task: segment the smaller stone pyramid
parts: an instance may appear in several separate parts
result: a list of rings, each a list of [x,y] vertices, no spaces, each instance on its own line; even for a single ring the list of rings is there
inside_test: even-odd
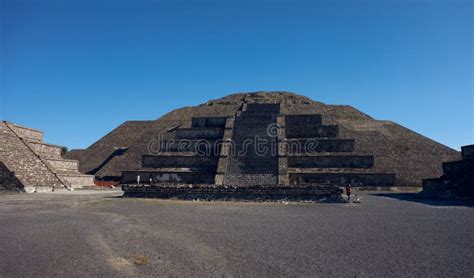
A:
[[[81,174],[78,170],[78,160],[63,159],[61,155],[62,147],[56,145],[48,144],[43,141],[43,132],[41,131],[21,126],[10,122],[2,121],[0,124],[0,190],[18,190],[26,192],[44,192],[64,188],[80,188],[86,186],[94,186],[94,176]]]

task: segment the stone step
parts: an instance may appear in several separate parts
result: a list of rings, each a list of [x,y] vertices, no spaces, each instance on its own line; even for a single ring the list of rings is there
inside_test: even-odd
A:
[[[205,154],[209,154],[210,156],[214,155],[218,156],[220,152],[221,147],[224,142],[221,140],[194,140],[181,139],[177,140],[169,140],[160,142],[159,146],[156,150],[152,149],[153,152],[157,151],[157,154],[174,152],[175,153],[187,153],[191,152],[193,153],[197,153],[201,155]]]
[[[30,138],[36,140],[42,141],[43,139],[43,132],[38,130],[33,129],[21,126],[8,122],[4,122],[4,124],[6,124],[21,138]]]
[[[251,122],[268,121],[266,120],[276,119],[277,115],[277,114],[272,113],[268,113],[264,112],[258,113],[254,112],[256,113],[243,113],[235,119],[242,121]]]
[[[272,123],[276,123],[276,117],[265,116],[265,117],[250,115],[243,115],[235,118],[234,124],[234,128],[235,128],[237,122],[241,127],[250,126],[266,126]]]
[[[423,179],[422,182],[423,191],[420,193],[425,197],[438,197],[438,195],[442,192],[444,192],[447,186],[447,185],[443,179],[438,178],[436,179]]]
[[[320,114],[304,114],[302,115],[286,115],[285,118],[285,125],[288,126],[307,126],[322,125],[322,118]]]
[[[142,166],[150,168],[178,168],[182,167],[187,168],[198,168],[214,170],[217,166],[218,161],[217,157],[193,156],[195,157],[185,156],[158,156],[144,155],[142,158]]]
[[[443,166],[443,172],[446,177],[457,179],[455,178],[470,177],[474,177],[474,160],[460,160],[462,161],[447,162],[443,163],[442,168]]]
[[[305,156],[300,156],[298,157],[288,157],[288,167],[297,168],[372,168],[374,165],[374,156]]]
[[[200,184],[214,183],[215,172],[207,171],[199,171],[188,169],[174,169],[166,171],[165,169],[156,169],[152,170],[146,170],[126,171],[122,171],[121,184],[137,184],[137,177],[140,176],[140,183],[150,184],[159,183],[169,183],[192,184]]]
[[[370,186],[395,186],[396,182],[396,178],[395,174],[369,173],[354,173],[347,172],[343,173],[290,173],[289,175],[290,185],[303,184],[332,184],[343,185],[350,184],[355,187]]]
[[[218,127],[222,128],[225,127],[226,123],[227,117],[193,117],[192,120],[192,125],[191,123],[192,128],[213,128]]]
[[[85,186],[95,186],[94,181],[94,176],[90,175],[85,175],[78,173],[77,174],[71,173],[58,173],[59,178],[63,181],[69,186],[73,188],[81,188]]]
[[[278,174],[278,159],[275,158],[278,154],[278,148],[277,139],[269,140],[262,146],[261,141],[256,141],[254,136],[259,136],[259,139],[270,139],[267,129],[271,125],[276,125],[276,118],[268,118],[264,120],[252,118],[244,119],[237,117],[234,123],[234,128],[232,138],[231,155],[228,157],[227,164],[226,174],[224,178],[224,183],[235,182],[237,178],[231,178],[240,175],[260,177],[276,177]],[[266,183],[270,180],[277,181],[277,179],[262,178],[261,182],[256,180],[253,182]],[[262,107],[272,109],[278,106],[273,105]],[[244,178],[243,183],[248,182]]]
[[[189,139],[194,140],[201,139],[210,140],[214,140],[222,138],[224,134],[224,129],[222,128],[192,128],[188,129],[177,129],[175,132],[175,138],[178,139]]]
[[[338,125],[316,125],[314,126],[293,126],[295,127],[285,126],[286,138],[337,138],[339,134]]]
[[[341,153],[354,151],[355,141],[354,139],[290,139],[285,142],[286,149],[288,150],[288,154],[300,154],[323,153],[327,153],[336,152]]]
[[[49,158],[51,159],[45,159],[54,169],[63,170],[61,169],[69,170],[73,170],[78,171],[78,161],[74,160],[62,159],[53,159]]]
[[[287,170],[288,173],[301,173],[305,174],[314,173],[356,173],[371,174],[376,173],[373,168],[298,168],[288,167]]]
[[[43,157],[48,158],[59,158],[61,157],[61,153],[62,147],[57,145],[55,145],[39,142],[27,142],[27,143],[35,152]]]

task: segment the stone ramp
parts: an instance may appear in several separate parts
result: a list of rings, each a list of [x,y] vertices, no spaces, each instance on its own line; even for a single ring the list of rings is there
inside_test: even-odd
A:
[[[278,170],[278,142],[277,133],[273,134],[271,129],[277,127],[277,116],[280,110],[279,104],[247,104],[241,114],[235,118],[232,137],[233,149],[228,159],[226,173],[224,179],[224,185],[231,185],[246,186],[255,185],[266,185],[277,184]]]
[[[20,185],[16,184],[15,186],[26,192],[43,191],[50,191],[56,188],[77,188],[94,185],[93,180],[93,176],[81,174],[78,170],[78,162],[74,160],[64,159],[61,156],[61,146],[48,144],[43,142],[43,132],[4,121],[0,124],[0,140],[1,142],[0,157],[5,169],[8,169],[18,180]]]

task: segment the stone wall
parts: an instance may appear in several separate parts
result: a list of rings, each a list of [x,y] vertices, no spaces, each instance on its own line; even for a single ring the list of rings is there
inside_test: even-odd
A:
[[[195,184],[193,185],[172,183],[174,184],[147,185],[125,184],[121,186],[125,197],[169,198],[191,200],[197,199],[208,200],[236,200],[243,201],[247,200],[252,201],[278,201],[282,200],[323,202],[334,203],[341,203],[345,201],[341,196],[342,190],[337,187],[332,186],[318,185],[302,186],[297,188],[292,187],[272,185],[268,186],[248,186],[250,187],[217,186],[213,184]]]
[[[121,183],[124,184],[137,184],[137,177],[140,176],[140,183],[145,184],[172,183],[191,184],[200,183],[207,184],[214,183],[215,172],[202,172],[192,171],[188,169],[170,169],[167,171],[163,169],[162,171],[155,171],[151,170],[124,171],[122,172]]]
[[[218,161],[215,157],[193,156],[154,156],[146,155],[141,159],[143,159],[142,163],[143,167],[152,168],[175,168],[179,167],[192,168],[202,168],[216,171],[214,170],[217,166]]]
[[[224,132],[222,128],[193,128],[189,129],[178,129],[175,131],[176,139],[186,139],[190,140],[195,139],[205,139],[210,140],[222,138]]]
[[[304,157],[288,157],[288,167],[301,168],[372,168],[374,165],[374,156],[306,156]]]
[[[192,120],[192,127],[195,128],[206,128],[223,127],[225,126],[227,117],[193,117]]]
[[[350,183],[353,187],[362,186],[389,186],[393,187],[396,183],[396,179],[395,174],[362,173],[311,173],[297,174],[291,173],[289,176],[290,180],[290,184],[328,184],[345,185]]]
[[[334,125],[322,125],[318,126],[286,126],[286,134],[287,138],[334,138],[338,137],[338,126]]]
[[[253,186],[270,185],[274,185],[278,184],[278,176],[270,174],[226,174],[225,176],[224,185],[244,187]]]
[[[305,115],[286,115],[285,118],[286,125],[291,126],[313,126],[322,125],[322,118],[320,114],[307,114]]]
[[[318,139],[312,138],[310,139],[290,139],[285,142],[289,154],[307,154],[307,152],[319,153],[320,152],[354,152],[355,140],[353,139]]]

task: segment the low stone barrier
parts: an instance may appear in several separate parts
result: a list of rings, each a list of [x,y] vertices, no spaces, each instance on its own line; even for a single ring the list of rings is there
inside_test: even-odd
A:
[[[336,186],[326,185],[306,185],[295,187],[286,187],[273,185],[265,186],[260,185],[256,186],[239,187],[235,186],[220,186],[213,184],[196,184],[192,185],[184,184],[137,185],[129,184],[125,184],[121,186],[124,193],[124,197],[145,197],[152,198],[194,200],[196,199],[205,200],[228,200],[251,201],[278,201],[282,200],[297,201],[307,201],[337,203],[341,203],[345,200],[341,197],[342,189]]]

